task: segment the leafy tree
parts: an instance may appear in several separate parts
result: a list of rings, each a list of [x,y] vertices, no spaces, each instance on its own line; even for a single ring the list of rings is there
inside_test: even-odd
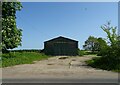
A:
[[[21,46],[22,31],[22,30],[17,28],[16,21],[16,11],[20,11],[22,7],[22,6],[20,2],[3,2],[2,5],[2,48],[3,52],[7,50],[8,49],[12,49],[19,46],[20,44]]]
[[[98,45],[98,51],[100,51],[107,47],[108,46],[106,42],[103,38],[99,38],[97,39],[99,47]]]
[[[117,27],[110,26],[110,22],[106,23],[108,24],[104,24],[104,25],[100,27],[102,28],[105,33],[106,31],[107,37],[109,40],[110,45],[115,45],[116,44],[118,40],[118,36],[116,32]]]
[[[98,53],[97,54],[98,56],[102,56],[105,55],[109,48],[109,44],[108,46],[107,43],[103,38],[98,38],[99,46]]]
[[[105,25],[101,26],[101,27],[107,35],[108,40],[110,44],[104,48],[103,46],[102,49],[100,52],[100,53],[102,57],[91,59],[93,60],[89,61],[89,65],[93,66],[91,67],[101,68],[102,69],[115,71],[120,72],[120,36],[117,35],[116,31],[116,27],[110,26],[110,22],[108,22],[107,25]]]
[[[85,45],[83,45],[83,48],[86,50],[93,51],[93,52],[98,50],[98,43],[97,38],[93,37],[94,36],[89,36],[89,38],[85,41]]]
[[[106,41],[102,38],[96,38],[92,36],[88,36],[90,37],[85,41],[85,45],[83,45],[83,48],[86,50],[92,51],[92,52],[96,51],[100,51],[103,50],[103,47],[104,49],[107,45]]]
[[[107,25],[104,25],[100,27],[105,31],[103,32],[106,32],[108,40],[109,40],[110,44],[110,48],[108,50],[110,51],[105,54],[106,55],[109,57],[109,56],[113,56],[115,59],[115,55],[116,57],[120,57],[120,37],[116,32],[117,27],[110,26],[110,22],[108,22]],[[110,55],[107,54],[112,54]]]

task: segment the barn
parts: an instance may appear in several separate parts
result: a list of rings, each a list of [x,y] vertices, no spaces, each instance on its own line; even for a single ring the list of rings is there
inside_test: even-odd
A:
[[[50,55],[56,55],[54,56],[60,55],[64,55],[62,56],[66,55],[73,56],[78,55],[78,41],[67,38],[61,36],[56,38],[55,38],[44,42],[44,50],[45,54]]]

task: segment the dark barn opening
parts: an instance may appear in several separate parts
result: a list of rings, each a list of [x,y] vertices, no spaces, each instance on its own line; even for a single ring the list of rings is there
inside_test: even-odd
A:
[[[66,55],[73,56],[78,55],[78,41],[67,38],[61,36],[47,41],[45,42],[44,43],[44,50],[45,54],[50,55],[57,55],[55,56],[60,55],[64,55],[62,56]]]

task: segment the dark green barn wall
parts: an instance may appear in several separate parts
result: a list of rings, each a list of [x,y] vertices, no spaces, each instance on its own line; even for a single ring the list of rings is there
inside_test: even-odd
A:
[[[45,54],[50,55],[57,55],[55,56],[60,55],[66,55],[73,56],[78,55],[78,41],[73,41],[73,40],[61,37],[57,38],[56,39],[45,42],[44,43],[44,50]]]

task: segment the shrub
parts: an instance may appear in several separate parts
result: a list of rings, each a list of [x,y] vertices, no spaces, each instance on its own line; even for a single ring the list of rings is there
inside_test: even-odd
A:
[[[112,47],[107,48],[107,49],[104,53],[103,55],[102,53],[102,57],[98,58],[94,58],[91,60],[87,61],[88,65],[89,65],[96,68],[100,68],[105,70],[109,70],[120,71],[120,48],[116,46]]]
[[[87,62],[88,64],[89,65],[90,65],[97,68],[101,68],[106,70],[110,70],[119,71],[120,73],[120,36],[118,35],[117,35],[116,31],[116,27],[111,26],[109,21],[106,25],[101,26],[101,28],[102,28],[104,32],[106,32],[109,43],[109,46],[102,47],[99,53],[97,54],[103,56],[99,58],[94,58],[94,59]]]

